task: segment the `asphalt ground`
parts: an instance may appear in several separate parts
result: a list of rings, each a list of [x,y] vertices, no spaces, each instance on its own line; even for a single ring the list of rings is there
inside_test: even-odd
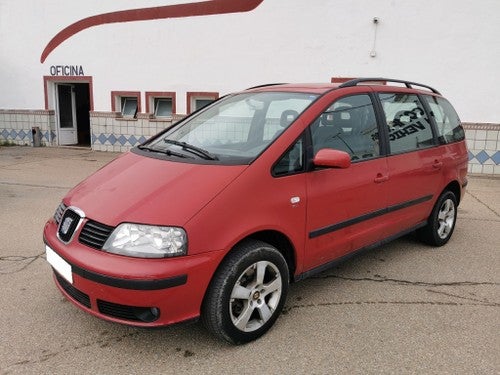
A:
[[[445,247],[436,249],[419,243],[411,235],[359,256],[317,276],[292,285],[284,311],[271,331],[258,341],[235,347],[218,341],[208,334],[200,323],[151,330],[133,328],[100,320],[78,309],[64,298],[54,284],[51,270],[45,259],[42,238],[43,226],[69,188],[117,156],[112,153],[95,152],[83,149],[2,147],[0,155],[0,374],[369,374],[500,374],[500,179],[470,177],[467,193],[459,209],[457,226],[453,237]]]

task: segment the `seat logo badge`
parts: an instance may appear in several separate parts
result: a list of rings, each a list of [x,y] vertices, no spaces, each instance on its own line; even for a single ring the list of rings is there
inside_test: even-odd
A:
[[[70,227],[73,221],[73,218],[67,217],[63,222],[61,228],[62,233],[65,235],[67,234]]]

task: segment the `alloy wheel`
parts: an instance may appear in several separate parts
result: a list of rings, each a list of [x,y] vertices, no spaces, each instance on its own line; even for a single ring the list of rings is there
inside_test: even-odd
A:
[[[230,315],[232,322],[237,329],[246,332],[252,332],[262,327],[273,315],[280,301],[282,290],[282,282],[279,270],[276,265],[268,261],[259,261],[248,267],[238,278],[232,290],[229,301]]]
[[[454,226],[455,216],[455,206],[454,202],[450,199],[446,199],[443,203],[439,211],[438,216],[438,224],[437,233],[441,239],[445,239],[451,232]]]

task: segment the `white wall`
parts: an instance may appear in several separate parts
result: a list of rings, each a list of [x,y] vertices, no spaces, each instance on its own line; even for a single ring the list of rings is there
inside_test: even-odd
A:
[[[111,11],[190,2],[178,0],[65,1],[61,0],[0,0],[0,109],[40,109],[44,107],[43,76],[50,75],[50,65],[82,65],[86,74],[94,79],[94,110],[111,111],[110,90],[142,91],[144,104],[144,91],[177,91],[177,113],[185,113],[185,91],[217,91],[222,94],[266,82],[328,82],[332,76],[381,76],[412,80],[434,86],[452,101],[464,121],[500,123],[497,89],[500,84],[500,23],[496,20],[500,12],[500,1],[496,0],[422,0],[418,1],[394,0],[266,0],[252,12],[213,16],[104,25],[85,30],[67,40],[52,52],[44,63],[40,64],[40,56],[45,46],[54,35],[68,25],[88,16]],[[377,57],[370,57],[375,33],[372,17],[379,17],[376,44]]]

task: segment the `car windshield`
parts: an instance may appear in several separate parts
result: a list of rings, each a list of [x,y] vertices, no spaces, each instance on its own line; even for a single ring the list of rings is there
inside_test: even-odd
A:
[[[195,159],[215,160],[222,163],[241,164],[250,163],[282,133],[319,95],[304,93],[274,92],[261,92],[237,94],[224,98],[178,124],[142,147],[147,150],[165,153],[170,156]]]

